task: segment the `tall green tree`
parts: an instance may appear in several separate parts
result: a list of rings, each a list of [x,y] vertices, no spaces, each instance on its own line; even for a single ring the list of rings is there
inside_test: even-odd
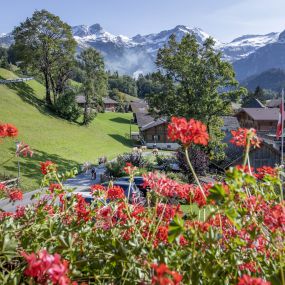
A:
[[[158,51],[156,63],[159,71],[153,77],[159,87],[157,92],[151,93],[148,97],[151,112],[157,116],[165,115],[169,117],[174,116],[182,116],[188,118],[194,118],[202,121],[206,124],[211,137],[211,142],[208,147],[207,152],[214,158],[219,159],[223,157],[223,146],[222,142],[223,136],[221,129],[223,123],[220,116],[228,114],[231,102],[236,99],[242,94],[246,92],[245,88],[240,88],[235,78],[235,74],[230,63],[226,62],[221,59],[221,53],[216,52],[214,48],[214,40],[210,37],[201,46],[197,41],[194,35],[189,34],[184,37],[180,43],[176,41],[175,36],[171,36],[169,40],[168,45]]]
[[[0,67],[7,68],[9,67],[8,58],[8,50],[3,47],[0,47]]]
[[[52,105],[51,93],[53,93],[55,102],[58,96],[62,93],[67,82],[70,77],[75,53],[76,43],[72,35],[72,31],[70,26],[62,21],[60,18],[45,10],[33,12],[32,17],[27,19],[14,29],[13,34],[15,41],[14,49],[16,53],[17,58],[25,68],[29,69],[42,75],[45,83],[46,91],[46,102],[50,105]]]
[[[83,72],[82,74],[83,78],[83,91],[85,98],[85,104],[84,113],[83,124],[87,125],[94,117],[94,111],[92,112],[91,108],[91,104],[97,108],[102,104],[102,98],[107,95],[107,77],[106,73],[104,69],[104,62],[103,58],[99,52],[93,48],[89,48],[81,52],[79,59],[79,65]]]
[[[113,74],[108,73],[108,82],[109,88],[110,90],[114,89],[118,89],[119,91],[136,97],[137,95],[137,89],[136,80],[133,78],[127,75],[124,75],[120,76],[117,71]]]

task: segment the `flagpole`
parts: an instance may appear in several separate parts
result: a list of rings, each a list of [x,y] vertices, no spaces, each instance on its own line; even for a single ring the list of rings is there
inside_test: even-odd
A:
[[[284,116],[283,118],[284,112],[284,90],[282,87],[281,98],[281,113],[282,111],[281,116],[281,167],[285,166],[284,165],[284,138],[283,134],[284,126]]]

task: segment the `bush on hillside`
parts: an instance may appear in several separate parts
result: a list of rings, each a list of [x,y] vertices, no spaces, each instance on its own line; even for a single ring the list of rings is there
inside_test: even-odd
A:
[[[82,113],[81,109],[80,108],[76,102],[75,97],[76,96],[73,90],[69,89],[71,90],[66,90],[66,92],[58,98],[56,102],[53,107],[56,113],[61,117],[67,120],[72,121],[76,121]]]
[[[119,177],[126,176],[126,172],[124,171],[124,167],[126,163],[130,163],[134,166],[139,167],[137,168],[143,167],[145,163],[145,159],[143,157],[141,153],[134,152],[130,153],[126,153],[122,155],[118,155],[117,159],[113,161],[111,161],[106,164],[107,171],[111,177]]]

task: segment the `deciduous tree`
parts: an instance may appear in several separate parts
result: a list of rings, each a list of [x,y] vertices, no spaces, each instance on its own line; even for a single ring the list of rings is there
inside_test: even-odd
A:
[[[219,158],[223,156],[223,146],[222,142],[223,136],[221,131],[222,121],[219,117],[227,114],[230,108],[231,102],[236,99],[242,94],[246,92],[244,88],[240,88],[235,78],[235,74],[230,63],[226,62],[221,59],[221,53],[216,52],[214,48],[214,39],[208,38],[201,46],[197,41],[195,36],[189,34],[184,37],[180,43],[176,41],[175,36],[171,36],[169,40],[168,45],[158,51],[156,63],[159,70],[153,77],[156,82],[160,87],[157,92],[150,94],[148,98],[151,112],[158,116],[165,115],[170,117],[175,116],[198,119],[205,123],[211,138],[207,151],[212,157]]]
[[[84,113],[83,124],[87,124],[94,118],[94,114],[91,109],[91,101],[94,106],[98,108],[102,103],[102,98],[107,95],[107,78],[106,74],[104,70],[104,62],[102,57],[100,53],[93,48],[89,48],[80,53],[79,60],[80,66],[83,71],[83,91],[85,98],[85,104]]]
[[[69,78],[74,59],[76,43],[72,36],[71,26],[63,22],[60,18],[45,10],[35,11],[31,18],[28,18],[17,27],[14,29],[13,34],[15,41],[14,48],[16,52],[17,58],[25,68],[29,68],[34,72],[40,73],[43,77],[46,89],[46,102],[50,105],[52,105],[51,91],[54,94],[54,103],[58,96],[62,93]]]

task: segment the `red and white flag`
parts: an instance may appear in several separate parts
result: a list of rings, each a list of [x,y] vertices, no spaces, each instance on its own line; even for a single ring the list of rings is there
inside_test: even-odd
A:
[[[276,133],[276,138],[279,139],[283,134],[283,129],[282,131],[283,126],[282,121],[284,121],[284,90],[282,90],[282,96],[280,106],[279,116],[278,121]]]

